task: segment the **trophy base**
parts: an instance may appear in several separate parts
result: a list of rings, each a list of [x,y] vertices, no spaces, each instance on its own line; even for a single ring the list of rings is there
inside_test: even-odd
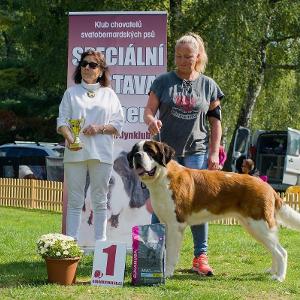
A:
[[[83,144],[81,143],[73,143],[69,145],[69,148],[72,149],[79,149],[79,150],[83,148]]]

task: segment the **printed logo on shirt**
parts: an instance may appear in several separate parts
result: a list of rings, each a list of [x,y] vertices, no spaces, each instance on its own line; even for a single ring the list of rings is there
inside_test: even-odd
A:
[[[185,112],[191,112],[193,108],[194,108],[196,103],[196,99],[191,96],[183,95],[176,95],[174,100],[175,104],[179,107]]]
[[[199,115],[199,113],[204,116],[208,108],[206,102],[202,100],[194,94],[191,81],[183,80],[182,84],[175,85],[173,91],[172,100],[175,105],[171,108],[171,115],[179,119],[192,120],[196,119]]]

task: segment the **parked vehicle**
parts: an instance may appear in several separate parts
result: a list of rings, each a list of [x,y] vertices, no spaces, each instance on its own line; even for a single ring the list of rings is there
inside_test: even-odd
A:
[[[285,131],[276,131],[258,130],[252,136],[249,129],[244,127],[240,127],[237,132],[234,143],[234,148],[232,158],[232,170],[236,172],[237,166],[237,161],[239,157],[243,156],[251,158],[255,163],[256,168],[261,175],[266,175],[268,178],[268,182],[276,191],[285,191],[289,185],[300,185],[300,131],[290,128]]]
[[[46,160],[47,157],[56,159],[62,161],[64,147],[56,143],[43,143],[17,141],[13,143],[6,144],[0,145],[0,177],[19,178],[20,166],[27,166],[38,179],[47,179]]]

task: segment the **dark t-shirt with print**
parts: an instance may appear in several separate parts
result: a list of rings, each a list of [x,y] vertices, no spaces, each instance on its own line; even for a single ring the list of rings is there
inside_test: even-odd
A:
[[[159,118],[163,123],[160,134],[161,141],[166,143],[175,149],[177,157],[195,153],[206,153],[208,141],[207,126],[207,121],[206,114],[209,108],[210,103],[217,99],[221,99],[224,95],[219,87],[214,80],[202,74],[195,80],[191,81],[183,80],[178,77],[174,71],[159,75],[154,81],[150,89],[159,98]]]

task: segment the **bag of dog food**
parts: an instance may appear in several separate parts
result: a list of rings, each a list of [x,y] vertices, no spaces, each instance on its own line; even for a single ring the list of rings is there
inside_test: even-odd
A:
[[[152,224],[150,225],[146,225],[134,226],[132,229],[132,253],[132,285],[146,285],[165,284],[165,224]]]

